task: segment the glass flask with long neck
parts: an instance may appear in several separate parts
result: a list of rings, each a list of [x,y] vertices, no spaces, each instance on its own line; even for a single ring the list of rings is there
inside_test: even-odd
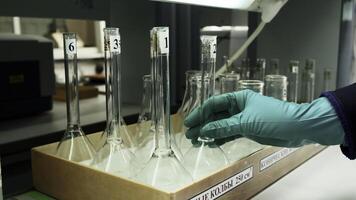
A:
[[[193,76],[190,81],[191,82],[192,102],[189,107],[188,110],[188,114],[190,114],[194,109],[199,107],[201,105],[202,99],[201,91],[202,89],[202,82],[201,73],[200,73]],[[184,123],[182,126],[182,133],[178,139],[177,138],[178,144],[178,146],[183,154],[184,155],[192,146],[192,144],[190,140],[185,137],[185,132],[187,131],[187,127],[184,126]],[[204,92],[207,94],[209,93],[209,84],[211,80],[207,76],[204,80]],[[208,97],[208,95],[205,95],[205,97]]]
[[[155,129],[154,124],[152,120],[152,80],[151,75],[144,75],[143,80],[143,94],[141,108],[141,112],[140,112],[136,128],[138,144],[135,152],[135,156],[140,168],[148,162],[152,155],[155,149],[154,138]],[[171,134],[171,143],[172,149],[176,154],[178,159],[182,161],[182,154],[177,146],[175,136],[178,134]]]
[[[179,118],[178,123],[173,126],[178,128],[173,128],[173,129],[175,133],[179,133],[182,132],[183,120],[184,122],[185,117],[189,114],[188,111],[189,107],[192,102],[191,92],[190,79],[196,74],[200,72],[197,70],[189,70],[185,72],[186,78],[185,85],[186,87],[181,106],[178,110],[177,113]]]
[[[111,83],[110,72],[110,68],[108,67],[108,63],[110,59],[106,59],[105,64],[105,72],[106,100],[106,127],[102,134],[101,135],[99,140],[96,145],[96,149],[98,150],[105,145],[106,142],[110,133],[109,132],[110,128],[110,124],[112,117],[112,112],[111,108],[112,100],[112,93],[110,92],[110,88],[112,87]],[[123,118],[124,117],[120,115],[120,123],[121,121],[120,130],[120,134],[122,139],[127,146],[131,148],[136,148],[138,144],[138,139],[133,137],[133,136],[129,131]],[[106,58],[109,58],[110,53],[108,49],[105,53]]]
[[[112,112],[108,112],[108,124],[106,128],[107,139],[104,145],[99,149],[92,162],[92,166],[104,171],[127,177],[132,177],[135,173],[134,169],[138,169],[135,163],[134,155],[131,151],[128,146],[122,138],[121,108],[120,95],[121,86],[120,82],[121,68],[121,53],[119,29],[117,28],[104,28],[105,54],[105,62],[107,87],[106,88],[106,97],[108,102],[108,110]]]
[[[215,144],[215,140],[213,138],[205,137],[199,137],[197,141],[193,141],[193,145],[190,149],[184,156],[183,162],[185,166],[192,175],[193,179],[197,180],[206,176],[220,169],[229,164],[228,158],[219,146]],[[205,79],[208,78],[209,80],[209,85],[213,85],[211,81],[215,81],[215,78],[211,79],[212,76],[213,78],[215,73],[216,53],[216,36],[201,36],[201,53],[202,51],[201,60],[201,75],[202,83],[205,83]],[[205,88],[205,84],[201,84],[201,100],[200,105],[202,105],[204,100],[213,95],[212,91],[210,89],[206,90]],[[204,115],[204,110],[198,107],[201,119]]]
[[[287,98],[288,96],[288,101],[292,102],[297,103],[298,99],[299,81],[299,61],[293,60],[289,63],[288,83],[288,93]]]
[[[154,129],[155,130],[154,137],[155,148],[151,158],[144,168],[140,171],[136,177],[137,180],[152,186],[169,192],[177,190],[192,183],[192,178],[180,162],[171,147],[170,111],[169,70],[169,31],[168,27],[156,27],[151,30],[151,57],[152,93],[152,106]]]
[[[93,158],[95,154],[95,150],[90,140],[86,136],[82,130],[80,126],[80,120],[78,88],[78,77],[77,54],[77,42],[76,33],[63,33],[64,51],[65,78],[66,82],[66,97],[67,119],[67,128],[65,132],[63,137],[57,147],[56,151],[56,155],[63,158],[71,161],[80,162],[90,162]]]
[[[153,139],[153,134],[149,134],[149,133],[153,133],[154,129],[152,121],[152,105],[151,101],[152,97],[151,98],[152,92],[152,80],[151,75],[144,75],[143,78],[143,92],[140,113],[138,117],[137,128],[137,137],[138,146],[141,146],[150,140]]]
[[[155,129],[154,124],[152,120],[153,115],[152,108],[152,75],[143,75],[143,93],[141,105],[141,110],[139,115],[137,124],[136,129],[137,136],[138,146],[135,152],[136,159],[139,166],[141,168],[148,162],[152,155],[155,149],[154,139],[155,133]]]
[[[185,72],[186,78],[186,88],[183,99],[181,107],[179,108],[177,112],[179,113],[183,113],[181,114],[186,115],[188,111],[189,105],[190,104],[192,99],[191,98],[190,83],[190,79],[195,75],[199,73],[201,71],[195,70],[189,70]]]

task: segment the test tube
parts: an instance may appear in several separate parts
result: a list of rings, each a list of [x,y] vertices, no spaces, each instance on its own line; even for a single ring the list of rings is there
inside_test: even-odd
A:
[[[298,99],[299,79],[299,61],[293,60],[291,62],[290,60],[289,66],[288,85],[288,101],[297,103]]]
[[[323,86],[323,90],[324,92],[333,90],[332,85],[332,81],[331,83],[332,77],[332,70],[328,68],[326,68],[324,69]]]
[[[248,79],[253,80],[259,80],[263,81],[264,77],[265,77],[266,61],[266,60],[262,58],[258,58],[260,59],[257,59],[256,66],[252,68],[252,70],[250,74],[250,78]]]
[[[302,74],[301,102],[310,102],[314,100],[315,84],[315,71],[316,61],[313,59],[307,59],[306,62],[305,68]]]
[[[270,60],[269,67],[269,71],[268,69],[269,73],[268,74],[276,75],[280,74],[280,72],[279,59],[275,58],[274,58]]]
[[[267,75],[265,79],[266,87],[266,96],[274,97],[274,98],[285,101],[287,100],[287,77],[282,75]]]

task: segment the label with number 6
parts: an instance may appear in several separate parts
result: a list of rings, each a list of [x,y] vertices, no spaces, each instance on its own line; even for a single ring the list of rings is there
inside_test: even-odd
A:
[[[77,48],[76,39],[66,39],[65,42],[66,53],[69,55],[76,54],[77,52]]]
[[[112,52],[116,52],[121,53],[121,43],[120,36],[118,35],[113,35],[115,36],[110,36],[110,51]]]

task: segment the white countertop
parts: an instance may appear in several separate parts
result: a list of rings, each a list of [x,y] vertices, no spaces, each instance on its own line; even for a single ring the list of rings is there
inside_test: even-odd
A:
[[[272,185],[251,199],[254,200],[356,200],[356,161],[351,161],[343,155],[338,146],[331,146],[326,149]]]

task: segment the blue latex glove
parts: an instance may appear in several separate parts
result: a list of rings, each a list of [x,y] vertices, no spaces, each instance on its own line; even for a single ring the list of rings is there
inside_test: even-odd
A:
[[[311,103],[299,104],[281,101],[274,98],[264,96],[248,90],[237,92],[211,97],[200,107],[195,109],[185,120],[185,125],[190,128],[186,133],[186,137],[193,140],[200,136],[205,136],[217,139],[229,138],[240,135],[256,141],[262,144],[286,147],[296,147],[311,143],[318,143],[324,145],[334,145],[343,143],[344,139],[344,132],[341,124],[333,108],[327,99],[323,97],[315,100]],[[203,116],[201,120],[200,113],[203,110]]]

